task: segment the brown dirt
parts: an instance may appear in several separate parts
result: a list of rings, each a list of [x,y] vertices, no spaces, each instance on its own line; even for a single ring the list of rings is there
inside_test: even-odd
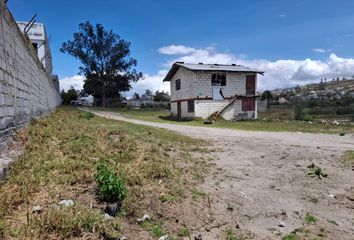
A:
[[[236,234],[247,239],[281,239],[281,237],[294,231],[300,234],[301,228],[306,229],[308,237],[322,236],[326,239],[353,239],[354,233],[354,202],[351,198],[354,194],[354,168],[341,160],[344,151],[354,149],[354,135],[341,136],[335,135],[280,132],[254,132],[226,129],[185,126],[170,124],[147,122],[125,118],[111,112],[94,112],[98,115],[109,118],[168,129],[186,135],[198,138],[209,139],[219,151],[209,153],[215,166],[200,188],[208,194],[203,203],[197,206],[189,203],[180,215],[183,219],[184,224],[193,230],[193,235],[202,234],[204,239],[222,239],[223,233],[226,228],[234,228]],[[307,166],[313,163],[329,176],[320,179],[307,174],[312,171]],[[309,224],[304,219],[307,212],[317,219],[315,223]],[[279,226],[280,221],[286,226]]]

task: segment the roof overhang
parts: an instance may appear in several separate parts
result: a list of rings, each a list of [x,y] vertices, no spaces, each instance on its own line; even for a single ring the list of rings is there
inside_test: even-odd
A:
[[[201,71],[220,72],[228,72],[245,73],[247,74],[248,73],[264,75],[264,71],[260,71],[258,70],[245,68],[244,70],[237,70],[218,68],[205,68],[201,69],[189,68],[188,65],[183,64],[185,63],[175,62],[172,66],[163,80],[163,82],[170,81],[176,73],[180,67],[183,67],[192,71]],[[215,65],[218,66],[223,66],[221,65]]]

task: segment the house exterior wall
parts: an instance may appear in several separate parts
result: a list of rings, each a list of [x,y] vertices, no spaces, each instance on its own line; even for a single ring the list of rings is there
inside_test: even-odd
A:
[[[214,113],[217,112],[224,107],[229,103],[229,100],[216,101],[212,100],[196,100],[195,103],[195,115],[196,117],[200,117],[205,119],[207,118]],[[242,111],[242,100],[240,99],[241,100],[237,100],[226,109],[223,112],[221,116],[226,120],[232,120],[237,119],[239,115],[247,114],[247,118],[249,119],[253,119],[257,117],[257,109],[254,111]]]
[[[227,72],[226,75],[226,86],[221,86],[213,87],[211,84],[211,75],[217,72],[203,71],[198,71],[197,73],[196,71],[197,85],[197,96],[200,97],[212,97],[213,93],[212,92],[213,88],[221,88],[225,98],[236,96],[234,95],[246,95],[246,75],[256,75],[254,74],[250,74],[231,72]]]
[[[56,83],[53,82],[52,76],[48,74],[39,59],[31,43],[22,33],[5,4],[0,0],[0,148],[4,146],[6,142],[14,133],[19,128],[24,125],[32,119],[47,113],[60,104],[60,93]]]
[[[187,69],[181,66],[171,80],[170,84],[171,94],[171,101],[180,100],[182,100],[196,97],[196,77],[194,72]],[[181,89],[176,91],[175,88],[176,80],[178,79],[182,80],[181,81]]]

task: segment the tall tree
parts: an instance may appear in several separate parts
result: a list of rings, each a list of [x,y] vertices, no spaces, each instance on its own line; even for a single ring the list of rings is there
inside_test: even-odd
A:
[[[63,43],[60,51],[64,53],[68,53],[81,61],[80,74],[85,75],[86,79],[84,85],[84,90],[88,93],[102,99],[102,106],[106,106],[106,101],[107,97],[120,96],[120,92],[131,90],[131,82],[136,82],[142,77],[142,73],[136,71],[137,60],[130,57],[130,42],[126,41],[112,31],[113,30],[106,31],[100,23],[94,26],[89,22],[79,24],[79,31],[74,34],[74,39]]]

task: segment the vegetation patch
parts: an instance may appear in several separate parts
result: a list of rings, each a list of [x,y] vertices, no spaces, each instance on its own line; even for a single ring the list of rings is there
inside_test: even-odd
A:
[[[146,121],[165,123],[172,123],[182,125],[223,128],[256,131],[269,131],[280,132],[284,131],[293,132],[324,133],[329,134],[354,133],[354,125],[349,123],[336,125],[329,122],[324,122],[320,119],[313,119],[313,121],[302,121],[294,120],[294,108],[289,105],[289,109],[270,109],[263,113],[259,113],[258,120],[252,120],[235,122],[219,119],[213,122],[213,124],[204,124],[204,120],[199,119],[179,121],[169,117],[170,113],[168,110],[140,109],[110,108],[93,108],[93,110],[97,110],[117,112],[123,116],[130,118]],[[306,109],[304,109],[305,113]]]
[[[179,212],[178,203],[187,198],[192,199],[194,189],[201,181],[208,168],[208,162],[201,157],[207,144],[206,142],[179,135],[170,131],[126,123],[99,117],[86,117],[85,113],[70,107],[62,107],[48,117],[32,121],[29,126],[19,132],[16,137],[16,142],[24,144],[25,150],[19,160],[13,163],[6,181],[0,187],[0,236],[4,238],[16,237],[30,239],[53,239],[76,238],[105,239],[123,234],[133,239],[139,239],[139,235],[145,228],[135,221],[147,212],[152,218],[154,223],[170,223],[167,233],[162,224],[147,228],[152,236],[174,233],[176,236],[181,226],[175,223],[174,219],[163,217]],[[120,203],[121,207],[118,216],[107,221],[104,214],[109,202]],[[74,201],[75,205],[70,207],[59,207],[58,203],[66,198]],[[41,213],[32,213],[32,206],[41,206]],[[194,172],[200,173],[198,180],[194,176]],[[136,230],[124,232],[125,227]],[[198,154],[199,158],[193,157],[194,153]],[[193,149],[192,155],[188,153]]]

